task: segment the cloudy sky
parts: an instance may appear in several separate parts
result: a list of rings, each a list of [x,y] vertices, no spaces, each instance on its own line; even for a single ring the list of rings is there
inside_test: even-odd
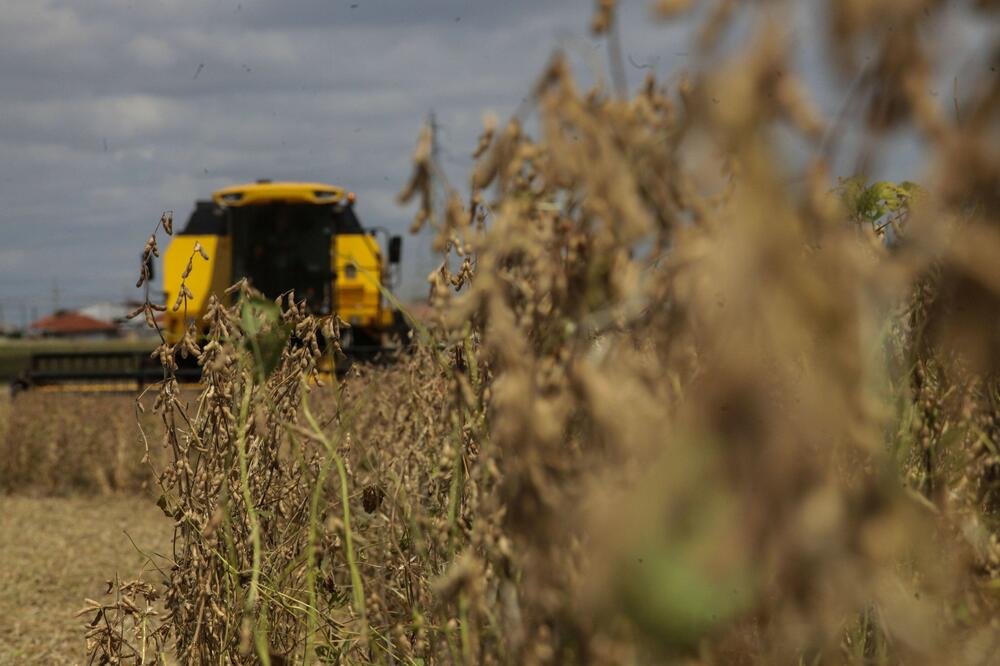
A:
[[[557,46],[569,51],[586,77],[592,62],[604,65],[604,47],[586,33],[592,0],[94,0],[80,1],[0,0],[0,315],[8,325],[52,309],[131,296],[138,251],[162,210],[172,209],[183,222],[197,199],[222,186],[264,177],[332,182],[356,191],[361,221],[403,232],[411,212],[396,206],[394,196],[407,177],[410,158],[422,121],[434,109],[441,131],[442,157],[451,174],[462,183],[484,110],[503,118],[514,111]],[[645,0],[623,1],[622,35],[630,85],[638,84],[649,68],[666,78],[681,70],[689,58],[686,26],[652,23]],[[823,109],[833,114],[844,95],[804,53],[803,62]],[[430,269],[408,238],[405,293],[423,290],[416,277]],[[806,29],[816,18],[807,14],[797,20]]]

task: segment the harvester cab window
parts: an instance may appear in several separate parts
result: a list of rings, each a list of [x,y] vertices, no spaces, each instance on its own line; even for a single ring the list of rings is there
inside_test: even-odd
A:
[[[364,231],[354,211],[353,206],[345,204],[333,207],[333,223],[336,234],[362,234]]]
[[[296,300],[305,300],[308,308],[317,313],[329,313],[332,307],[331,286],[333,275],[330,269],[330,244],[333,227],[330,222],[329,206],[278,203],[234,208],[229,209],[233,248],[233,280],[247,277],[253,286],[269,298],[275,298],[290,289],[294,290]]]
[[[187,224],[178,235],[215,235],[222,236],[228,233],[224,211],[212,201],[198,201],[194,210],[188,220]]]

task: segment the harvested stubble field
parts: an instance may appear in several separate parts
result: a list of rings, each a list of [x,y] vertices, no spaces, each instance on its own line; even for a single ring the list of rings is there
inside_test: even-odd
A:
[[[324,353],[317,341],[338,339],[338,320],[307,316],[290,297],[270,304],[241,282],[232,304],[215,303],[208,316],[210,333],[158,349],[169,371],[177,354],[194,354],[204,367],[204,390],[191,396],[167,380],[143,413],[118,415],[145,435],[111,425],[62,440],[46,429],[41,443],[14,427],[3,454],[8,489],[71,485],[79,491],[142,488],[173,526],[168,567],[121,579],[81,615],[91,657],[128,663],[559,664],[992,664],[1000,650],[1000,263],[1000,78],[983,73],[952,106],[927,95],[935,65],[928,41],[946,2],[828,2],[830,62],[857,79],[854,123],[873,147],[887,130],[905,130],[923,138],[928,166],[921,186],[836,179],[828,156],[840,130],[818,112],[793,69],[782,14],[795,3],[714,3],[697,38],[696,66],[669,88],[650,78],[634,96],[579,90],[565,58],[555,57],[532,94],[539,136],[529,136],[521,119],[486,124],[465,201],[442,184],[429,130],[421,136],[403,199],[420,202],[415,226],[432,225],[445,261],[430,277],[433,315],[416,329],[413,353],[391,367],[364,367],[323,387],[314,382]],[[613,26],[614,1],[602,0],[592,26],[599,36]],[[43,467],[64,464],[63,447],[74,447],[86,464],[79,473]],[[789,158],[788,136],[811,148],[806,159]],[[695,3],[663,1],[656,10],[670,16]],[[149,447],[148,472],[129,466]],[[968,6],[989,16],[995,2]]]
[[[148,565],[146,557],[135,548],[139,543],[146,552],[169,553],[171,524],[149,498],[149,473],[144,468],[135,441],[134,399],[119,397],[86,398],[56,394],[20,396],[14,405],[5,391],[0,400],[0,567],[0,664],[86,664],[86,646],[77,612],[86,598],[100,597],[107,588],[107,580],[118,574],[134,578]]]
[[[115,496],[50,497],[25,495],[0,496],[0,618],[0,664],[30,664],[34,665],[81,664],[87,661],[81,618],[75,616],[85,598],[100,598],[107,588],[106,579],[116,576],[136,577],[146,565],[146,559],[132,544],[129,537],[149,551],[169,552],[170,523],[147,497]]]

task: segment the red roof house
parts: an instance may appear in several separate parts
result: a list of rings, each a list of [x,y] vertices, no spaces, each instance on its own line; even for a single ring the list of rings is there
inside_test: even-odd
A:
[[[72,337],[108,337],[116,335],[119,329],[112,323],[95,319],[76,312],[66,311],[60,311],[40,319],[31,324],[32,333],[45,336]]]

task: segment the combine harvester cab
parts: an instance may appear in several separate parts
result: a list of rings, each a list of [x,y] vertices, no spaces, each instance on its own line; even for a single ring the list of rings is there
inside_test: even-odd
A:
[[[207,327],[204,317],[211,295],[227,303],[226,288],[243,278],[271,300],[294,289],[295,298],[317,315],[338,314],[351,327],[342,331],[342,346],[348,358],[386,358],[397,348],[390,343],[394,335],[405,341],[408,329],[399,312],[385,301],[382,290],[391,283],[401,255],[401,237],[384,235],[388,251],[384,254],[373,230],[364,230],[354,211],[354,194],[335,186],[317,183],[259,181],[215,191],[211,201],[198,201],[186,225],[172,239],[164,254],[163,281],[167,309],[163,318],[163,332],[169,343],[180,340],[190,324],[204,333]],[[30,368],[17,388],[58,387],[75,390],[113,386],[133,391],[162,378],[162,368],[146,354],[131,352],[37,354],[31,359]],[[200,378],[199,368],[191,362],[181,367],[177,379],[193,382]],[[196,259],[190,275],[182,276],[198,245],[206,251],[208,262]],[[177,311],[172,310],[184,282],[191,294]]]

